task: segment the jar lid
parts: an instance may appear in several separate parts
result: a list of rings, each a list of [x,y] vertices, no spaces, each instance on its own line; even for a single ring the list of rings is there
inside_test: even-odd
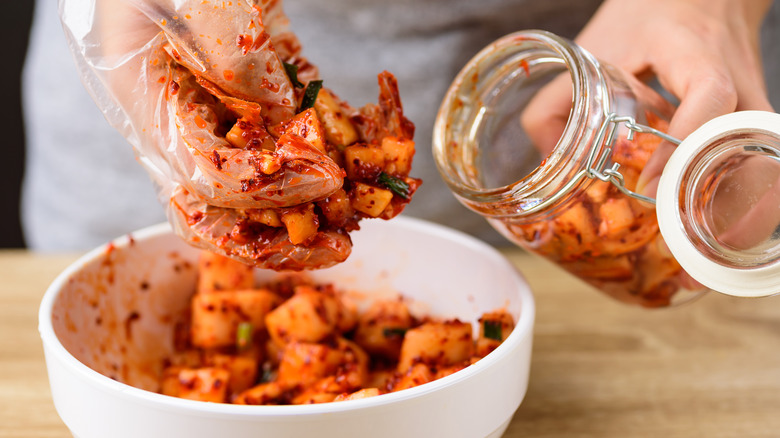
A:
[[[660,230],[670,250],[685,271],[697,281],[713,290],[730,295],[747,297],[764,296],[780,293],[780,114],[757,111],[743,111],[722,116],[708,122],[682,141],[664,168],[657,192],[657,213]]]

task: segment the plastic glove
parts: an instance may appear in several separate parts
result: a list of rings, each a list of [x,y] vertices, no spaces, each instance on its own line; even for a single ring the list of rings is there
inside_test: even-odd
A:
[[[333,144],[341,129],[352,129],[352,142],[380,145],[386,136],[410,143],[414,127],[403,116],[395,79],[388,73],[380,74],[380,106],[368,105],[356,112],[325,89],[332,106],[301,113],[305,90],[302,85],[317,80],[318,71],[300,55],[300,43],[290,31],[279,1],[272,2],[197,0],[61,0],[60,15],[84,83],[110,123],[134,146],[137,156],[158,186],[159,196],[175,232],[194,245],[264,268],[297,270],[326,267],[345,260],[352,248],[348,233],[364,215],[352,210],[344,190],[343,144]],[[408,177],[408,171],[394,176],[407,185],[408,191],[380,213],[387,220],[401,211],[420,182]],[[348,113],[357,121],[330,122],[337,115],[344,119]],[[294,85],[289,68],[295,69],[297,80]],[[367,182],[376,184],[378,172]]]

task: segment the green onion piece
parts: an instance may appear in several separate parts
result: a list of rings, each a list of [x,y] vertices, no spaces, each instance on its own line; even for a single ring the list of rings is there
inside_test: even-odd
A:
[[[408,329],[400,328],[384,328],[383,331],[383,336],[387,338],[399,337],[403,337]]]
[[[315,80],[309,82],[305,90],[300,109],[302,111],[307,109],[313,107],[316,100],[319,92],[322,86],[322,80]]]
[[[299,81],[297,75],[299,67],[296,65],[283,62],[284,67],[287,74],[292,84],[296,88],[303,88],[304,84]]]
[[[246,348],[251,345],[252,339],[253,329],[253,325],[249,322],[240,322],[237,328],[236,346],[240,351]]]
[[[273,369],[270,365],[269,363],[264,363],[262,367],[262,372],[260,380],[261,383],[266,383],[272,381],[275,377],[275,373]]]
[[[399,178],[389,175],[385,172],[381,172],[378,178],[378,182],[383,185],[397,195],[404,199],[409,199],[409,191],[410,187],[406,182]]]
[[[502,341],[502,325],[499,321],[485,320],[483,322],[483,334],[485,338],[494,339],[492,340]]]

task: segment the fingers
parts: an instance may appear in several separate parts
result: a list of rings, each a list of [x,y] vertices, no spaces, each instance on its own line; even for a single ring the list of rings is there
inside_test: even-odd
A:
[[[558,76],[535,94],[521,114],[521,125],[536,148],[544,156],[548,155],[556,145],[564,130],[572,107],[572,89],[571,80],[567,72]]]
[[[678,46],[675,51],[657,51],[651,61],[652,67],[664,87],[679,98],[681,102],[669,126],[668,133],[679,139],[684,139],[700,126],[713,118],[739,110],[751,109],[773,111],[765,90],[759,55],[751,46],[749,37],[728,39],[719,44],[702,38],[691,31],[684,31],[678,38]],[[637,190],[644,195],[655,197],[659,179],[665,165],[676,147],[664,141],[651,157],[639,178]]]
[[[771,240],[773,234],[780,224],[780,219],[777,212],[777,207],[780,203],[780,180],[776,162],[772,161],[768,163],[759,163],[765,167],[762,179],[770,179],[769,184],[763,181],[760,188],[751,187],[741,193],[743,199],[715,209],[711,214],[718,214],[728,218],[736,217],[721,234],[717,236],[720,241],[739,250],[748,250],[757,246],[763,242]],[[742,187],[747,186],[756,179],[746,175],[738,182]],[[733,214],[736,209],[738,214]]]
[[[772,110],[767,97],[759,48],[759,31],[761,22],[770,2],[762,0],[748,1],[715,1],[705,3],[682,0],[658,0],[651,5],[647,2],[627,0],[607,0],[577,38],[577,42],[599,58],[635,75],[652,72],[664,87],[681,101],[668,129],[669,134],[682,140],[704,123],[718,116],[738,110]],[[665,142],[647,164],[639,180],[638,189],[649,196],[654,196],[657,181],[666,162],[674,150],[674,145]],[[604,35],[623,35],[627,38],[615,39]]]
[[[725,74],[717,75],[714,68],[705,70],[701,74],[690,75],[676,83],[672,82],[672,87],[670,91],[680,97],[681,102],[669,126],[668,133],[675,138],[682,139],[706,122],[718,116],[732,112],[737,108],[737,96],[730,77]],[[677,146],[664,141],[651,156],[640,175],[637,185],[637,190],[646,196],[655,197],[659,179],[664,167]],[[673,81],[682,77],[676,72],[672,72]],[[664,84],[664,78],[658,77]]]

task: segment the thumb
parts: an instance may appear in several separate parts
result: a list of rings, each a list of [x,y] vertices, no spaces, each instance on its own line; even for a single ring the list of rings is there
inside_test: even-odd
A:
[[[669,125],[668,134],[678,139],[682,140],[703,124],[714,118],[734,111],[737,103],[737,94],[729,75],[716,75],[707,70],[702,73],[689,76],[688,83],[679,85],[675,88],[686,90],[686,93],[676,93],[681,96],[681,103]],[[660,177],[667,162],[677,147],[673,144],[668,142],[662,142],[651,156],[640,175],[637,185],[637,190],[643,195],[655,197]]]

